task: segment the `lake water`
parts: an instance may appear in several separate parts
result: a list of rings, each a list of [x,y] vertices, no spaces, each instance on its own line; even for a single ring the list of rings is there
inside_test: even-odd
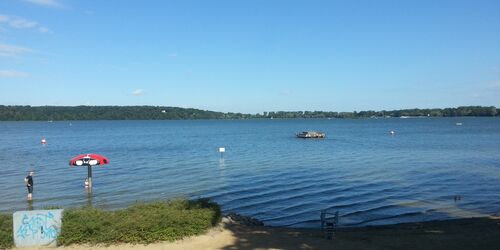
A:
[[[177,197],[209,197],[220,204],[225,212],[235,212],[257,218],[269,225],[300,227],[318,227],[320,209],[330,208],[340,212],[342,224],[349,226],[406,222],[500,214],[500,118],[416,118],[406,119],[392,118],[388,119],[277,120],[116,121],[0,122],[0,212],[6,212],[51,206],[75,207],[89,204],[108,209],[125,207],[137,201],[147,201]],[[82,186],[88,169],[67,166],[69,159],[81,153],[98,153],[107,156],[111,163],[102,167],[95,167],[93,172],[94,182],[93,196],[89,197]],[[26,190],[23,179],[30,168],[35,170],[35,182],[34,201],[31,205],[26,202]],[[305,130],[326,131],[327,139],[297,139],[293,134]],[[227,148],[222,161],[218,152],[219,147]],[[45,137],[48,143],[43,147],[39,141]],[[397,131],[394,136],[389,135],[390,130]]]

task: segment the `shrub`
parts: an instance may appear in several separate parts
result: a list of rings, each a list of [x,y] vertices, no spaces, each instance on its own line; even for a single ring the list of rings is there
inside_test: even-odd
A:
[[[13,244],[13,239],[12,235],[13,235],[12,215],[2,214],[0,214],[0,249],[12,248]]]
[[[67,245],[78,243],[96,244],[101,243],[107,244],[118,243],[140,243],[144,244],[162,241],[172,241],[186,237],[202,233],[219,222],[221,216],[220,207],[206,199],[196,200],[197,201],[177,200],[165,202],[158,202],[145,204],[139,203],[123,210],[109,211],[88,207],[76,209],[68,209],[64,211],[62,222],[62,228],[61,233],[58,238],[58,244]]]

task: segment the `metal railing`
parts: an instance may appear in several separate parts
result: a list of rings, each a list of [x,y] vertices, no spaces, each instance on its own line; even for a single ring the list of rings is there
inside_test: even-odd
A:
[[[328,210],[321,210],[321,216],[320,214],[321,224],[321,229],[323,233],[325,238],[329,239],[333,239],[334,236],[339,223],[339,212],[337,211],[333,213],[334,212],[328,212]]]

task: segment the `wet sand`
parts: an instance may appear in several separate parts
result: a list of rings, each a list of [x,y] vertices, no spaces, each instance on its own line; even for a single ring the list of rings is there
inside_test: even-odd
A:
[[[224,222],[202,235],[188,238],[174,242],[165,242],[146,245],[135,245],[123,244],[107,246],[91,246],[79,245],[56,248],[77,250],[88,249],[114,250],[123,249],[144,249],[148,250],[165,249],[246,249],[500,249],[500,218],[494,217],[477,218],[402,224],[383,226],[339,229],[333,240],[325,239],[320,230],[286,228],[259,226],[247,226],[236,223]],[[28,248],[32,249],[45,249],[43,248]]]

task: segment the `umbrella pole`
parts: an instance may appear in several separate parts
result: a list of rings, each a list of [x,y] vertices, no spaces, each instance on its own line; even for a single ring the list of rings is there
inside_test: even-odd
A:
[[[90,191],[92,187],[92,170],[90,165],[88,165],[88,187]]]

